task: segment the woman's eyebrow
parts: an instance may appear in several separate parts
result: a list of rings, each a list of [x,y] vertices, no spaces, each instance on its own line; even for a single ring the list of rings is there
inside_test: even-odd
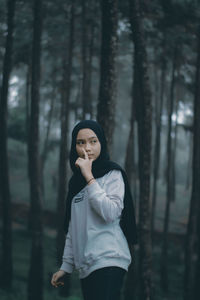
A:
[[[96,138],[94,139],[98,139],[97,138],[96,136],[91,136],[93,137],[89,137],[88,140]],[[85,139],[81,138],[83,139],[80,138],[76,140],[78,141],[82,141],[87,140]]]

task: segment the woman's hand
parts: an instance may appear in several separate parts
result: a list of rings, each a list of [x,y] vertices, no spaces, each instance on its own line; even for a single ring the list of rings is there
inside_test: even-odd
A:
[[[61,281],[58,280],[66,274],[66,272],[62,270],[60,270],[58,271],[52,275],[51,284],[55,287],[62,286],[65,284]]]
[[[78,157],[78,158],[75,163],[76,166],[80,168],[82,174],[85,178],[87,182],[88,181],[93,177],[92,173],[91,169],[92,171],[92,165],[93,159],[89,159],[87,152],[86,153],[85,149],[81,149],[83,150],[83,154],[84,158]]]

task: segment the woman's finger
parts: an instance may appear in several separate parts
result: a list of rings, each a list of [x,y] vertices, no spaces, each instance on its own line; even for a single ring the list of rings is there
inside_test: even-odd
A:
[[[56,282],[58,278],[57,277],[57,273],[54,273],[52,277],[51,284],[56,287],[57,286]]]
[[[88,155],[84,148],[83,147],[83,151],[85,159],[89,159]]]

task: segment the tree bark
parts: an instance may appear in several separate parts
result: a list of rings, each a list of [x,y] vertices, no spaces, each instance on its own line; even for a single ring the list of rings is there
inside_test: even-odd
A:
[[[186,175],[186,179],[185,190],[188,191],[191,185],[192,171],[192,161],[193,145],[193,137],[190,131],[187,132],[187,133],[189,136],[189,147],[188,147],[190,150],[188,156],[187,168]]]
[[[43,232],[42,211],[41,190],[39,160],[39,117],[40,89],[40,71],[41,47],[42,25],[42,0],[35,0],[34,5],[33,37],[32,58],[32,75],[31,98],[31,106],[30,129],[29,135],[30,139],[29,164],[31,172],[30,173],[30,192],[31,196],[30,219],[30,225],[32,237],[31,257],[28,281],[28,300],[36,300],[34,299],[43,300]]]
[[[135,148],[134,144],[135,140],[135,126],[136,119],[135,102],[137,98],[136,91],[136,79],[137,75],[135,73],[135,69],[133,66],[134,71],[133,72],[133,81],[132,96],[131,109],[130,128],[127,146],[126,152],[125,163],[125,169],[130,182],[132,183],[133,181],[133,189],[134,189],[133,193],[136,197],[136,174],[135,155]],[[134,53],[133,57],[133,61],[134,61],[135,53]],[[136,198],[134,197],[134,198],[135,200]]]
[[[86,91],[87,87],[87,61],[88,57],[87,56],[88,38],[88,34],[87,30],[88,28],[86,20],[87,2],[86,0],[82,0],[81,2],[82,12],[82,50],[81,48],[82,52],[82,100],[83,116],[83,120],[84,118],[85,120],[88,109],[87,105],[88,103],[86,96],[87,90]]]
[[[3,209],[3,217],[2,240],[2,246],[1,269],[1,287],[6,288],[10,288],[12,284],[13,272],[12,249],[12,230],[11,213],[12,215],[11,206],[11,198],[10,194],[9,173],[8,156],[7,141],[7,114],[9,81],[12,65],[12,50],[13,40],[14,22],[15,6],[16,0],[7,0],[7,32],[5,52],[3,64],[3,74],[1,91],[0,98],[0,139],[1,143],[0,152],[0,197],[2,201]]]
[[[151,117],[152,119],[151,97],[148,74],[147,58],[144,40],[144,33],[141,16],[141,8],[138,0],[129,0],[130,6],[130,17],[132,33],[135,47],[135,65],[137,72],[138,97],[136,103],[136,109],[138,125],[139,162],[140,193],[139,222],[139,244],[140,248],[139,255],[139,276],[140,282],[139,299],[144,300],[151,299],[152,295],[152,247],[151,242],[150,219],[150,182],[151,148]]]
[[[72,65],[74,42],[74,4],[71,4],[70,19],[70,31],[68,55],[66,58],[66,53],[64,53],[63,62],[63,77],[62,81],[61,104],[61,139],[60,144],[59,167],[58,192],[57,207],[57,214],[58,218],[57,229],[57,236],[56,240],[57,248],[57,257],[58,263],[60,266],[62,259],[64,244],[65,240],[63,227],[64,221],[65,203],[67,191],[67,161],[69,156],[68,151],[68,134],[69,112],[69,104],[71,89],[71,81]]]
[[[31,64],[30,62],[27,66],[26,81],[26,115],[26,133],[27,151],[27,156],[28,158],[30,154],[29,153],[30,149],[29,145],[29,141],[30,123],[30,97],[31,79]],[[27,172],[29,180],[30,180],[30,169],[29,162],[28,160],[27,171]]]
[[[49,148],[49,137],[51,126],[53,113],[56,96],[56,88],[57,87],[53,86],[52,95],[51,93],[51,98],[50,109],[48,115],[48,121],[47,125],[46,134],[44,142],[44,144],[42,152],[40,156],[40,170],[41,182],[41,186],[42,196],[45,197],[45,193],[44,178],[44,170],[46,161],[48,156]],[[53,79],[55,75],[55,72],[53,72]],[[52,84],[53,85],[53,81]]]
[[[59,166],[58,191],[57,208],[57,233],[56,240],[57,258],[57,262],[60,267],[61,264],[65,241],[65,237],[63,225],[64,223],[66,199],[67,193],[67,162],[69,157],[68,148],[68,138],[69,116],[69,104],[71,92],[71,85],[72,63],[73,59],[74,39],[74,5],[72,2],[70,12],[70,31],[69,42],[68,55],[66,58],[66,53],[64,53],[63,60],[63,78],[62,82],[61,103],[61,139],[60,143]],[[64,289],[60,290],[61,295],[65,296],[69,296],[70,286],[70,277],[66,276],[64,280]]]
[[[187,234],[185,248],[185,263],[184,286],[184,300],[193,299],[198,299],[199,293],[199,286],[200,282],[199,271],[198,269],[200,264],[200,206],[200,146],[200,106],[200,33],[199,35],[200,26],[199,26],[197,35],[198,41],[198,50],[196,76],[195,88],[194,111],[194,122],[193,145],[193,163],[192,190],[190,206],[189,217],[187,229]]]
[[[171,84],[170,99],[168,117],[168,126],[167,147],[167,184],[166,203],[164,220],[163,237],[163,241],[161,255],[161,266],[160,270],[161,278],[161,286],[166,293],[168,290],[168,270],[167,266],[168,260],[168,231],[169,225],[170,207],[170,203],[172,199],[172,144],[172,136],[171,138],[172,130],[172,114],[173,112],[174,94],[175,78],[177,49],[175,47],[174,51],[172,69],[172,79]]]
[[[92,85],[92,66],[94,47],[95,29],[95,25],[93,21],[94,20],[90,20],[90,26],[89,30],[90,34],[89,49],[88,68],[87,66],[88,72],[88,76],[86,92],[86,96],[85,96],[88,102],[88,106],[87,104],[88,110],[87,112],[92,120],[93,117],[93,114],[92,99],[91,89]],[[95,14],[94,10],[93,13],[94,14]]]
[[[134,143],[136,140],[135,135],[135,131],[134,129],[136,113],[135,110],[136,92],[137,87],[136,86],[136,79],[137,77],[136,72],[136,68],[134,68],[133,77],[133,87],[132,96],[131,111],[130,128],[127,146],[126,152],[125,163],[125,170],[129,179],[129,181],[133,187],[133,198],[135,202],[136,198],[136,176],[135,155],[135,147]],[[129,265],[128,273],[126,278],[125,287],[125,294],[124,296],[125,300],[133,299],[136,295],[136,291],[137,281],[138,279],[136,273],[137,275],[137,266],[134,261],[134,257],[135,253],[134,249],[131,249],[131,254],[133,259],[130,266]],[[135,53],[134,52],[133,58],[135,57]],[[135,208],[136,210],[136,206],[135,204]]]
[[[179,101],[177,96],[175,104],[175,112],[176,118],[174,132],[174,140],[172,148],[172,164],[171,175],[171,179],[172,195],[171,202],[175,202],[176,198],[176,163],[177,145],[178,127],[178,105]]]
[[[101,52],[100,75],[100,79],[99,96],[97,110],[97,120],[102,126],[106,134],[108,144],[109,152],[112,146],[113,140],[113,135],[115,123],[114,116],[115,118],[115,111],[116,89],[116,74],[115,65],[117,50],[117,0],[101,0],[102,22],[102,31]]]
[[[160,158],[160,150],[161,130],[161,125],[162,127],[161,120],[163,107],[164,97],[164,87],[166,71],[166,63],[165,58],[163,58],[162,62],[161,75],[161,86],[160,97],[159,101],[160,103],[158,106],[158,114],[156,118],[156,128],[155,147],[154,156],[153,177],[153,183],[152,204],[151,224],[152,240],[155,228],[155,221],[156,209],[157,189],[157,183],[159,170]],[[165,42],[164,40],[163,51],[164,52],[163,57],[164,57],[165,51]]]

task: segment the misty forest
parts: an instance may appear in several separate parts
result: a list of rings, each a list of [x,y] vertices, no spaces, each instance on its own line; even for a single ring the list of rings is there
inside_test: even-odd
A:
[[[110,156],[125,169],[129,179],[135,206],[139,241],[131,250],[133,259],[125,278],[120,300],[200,300],[200,0],[194,0],[56,0],[0,0],[0,219],[0,299],[50,300],[57,299],[82,300],[82,294],[77,271],[64,277],[65,285],[56,289],[50,283],[52,274],[58,269],[61,263],[65,236],[63,228],[68,179],[72,176],[69,161],[72,128],[79,120],[94,119],[101,124],[106,134]]]

